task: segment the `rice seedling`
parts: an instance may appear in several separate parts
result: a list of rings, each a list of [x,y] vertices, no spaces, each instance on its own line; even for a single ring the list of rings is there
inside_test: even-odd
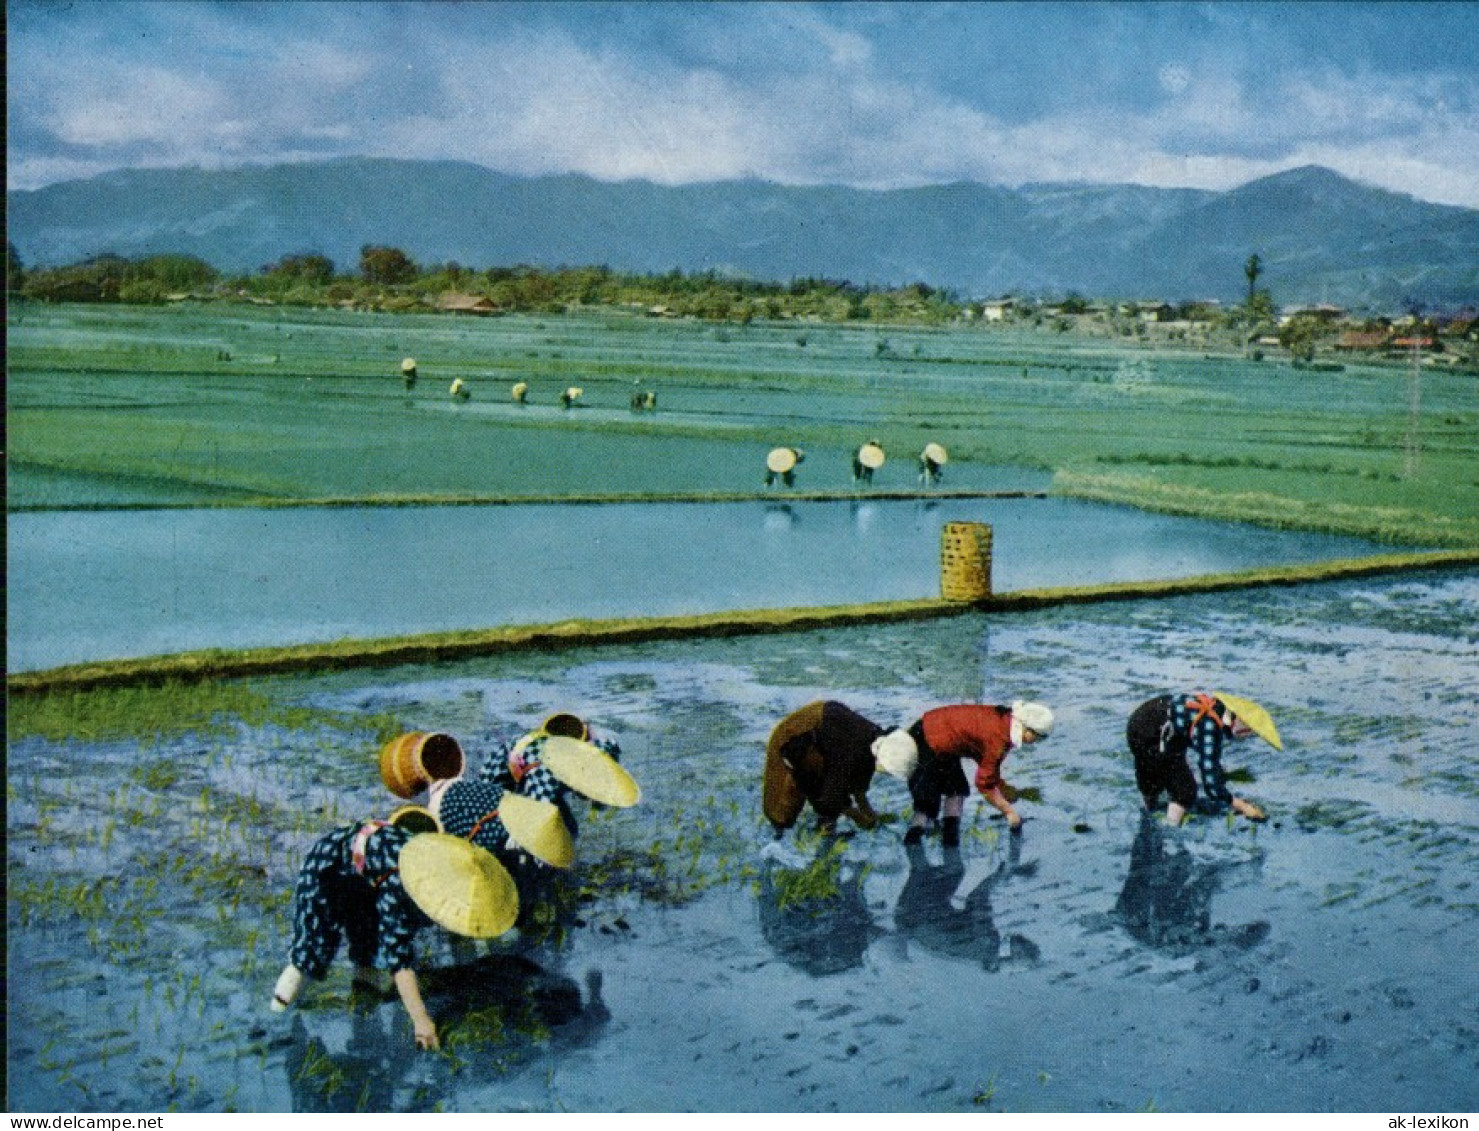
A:
[[[782,909],[807,903],[827,901],[838,898],[840,894],[839,880],[844,851],[841,843],[835,843],[813,858],[807,866],[799,869],[779,868],[775,870],[774,879],[777,908]]]

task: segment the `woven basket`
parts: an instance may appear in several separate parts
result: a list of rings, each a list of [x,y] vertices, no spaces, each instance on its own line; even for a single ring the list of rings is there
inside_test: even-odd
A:
[[[412,732],[391,740],[382,749],[380,755],[380,770],[383,782],[392,793],[405,799],[414,797],[434,781],[458,777],[463,771],[465,761],[462,749],[456,739],[449,735],[429,732]]]
[[[941,595],[944,600],[969,602],[981,600],[991,595],[992,528],[988,524],[969,522],[951,522],[943,525],[941,539]]]

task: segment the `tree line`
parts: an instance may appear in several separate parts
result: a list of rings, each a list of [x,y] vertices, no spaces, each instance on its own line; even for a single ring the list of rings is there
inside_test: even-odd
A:
[[[14,244],[8,244],[8,293],[34,300],[150,304],[184,298],[258,301],[301,306],[343,306],[394,311],[433,307],[448,293],[486,302],[486,308],[500,312],[563,312],[574,307],[627,306],[672,316],[743,322],[755,319],[814,318],[830,321],[857,320],[943,322],[959,317],[964,305],[954,294],[920,283],[887,288],[808,276],[781,283],[738,278],[712,271],[635,274],[598,266],[546,268],[521,265],[476,269],[454,262],[420,265],[398,247],[364,245],[355,270],[345,271],[319,252],[292,253],[251,273],[223,273],[197,257],[180,254],[151,255],[133,259],[106,253],[69,265],[26,269]]]

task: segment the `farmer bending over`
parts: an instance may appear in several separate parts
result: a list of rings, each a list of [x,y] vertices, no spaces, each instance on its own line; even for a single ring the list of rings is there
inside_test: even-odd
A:
[[[952,705],[929,710],[906,731],[918,747],[918,764],[907,780],[915,812],[904,843],[917,845],[942,815],[942,843],[947,847],[959,846],[962,811],[969,789],[960,763],[964,758],[976,763],[975,787],[1005,817],[1012,833],[1019,833],[1022,821],[1007,794],[1016,795],[1000,776],[1000,766],[1011,749],[1036,742],[1052,733],[1053,712],[1042,704],[1018,700],[1010,706],[978,705]]]
[[[388,970],[413,1026],[416,1046],[430,1050],[440,1047],[436,1027],[424,1004],[413,965],[415,936],[435,920],[456,933],[474,937],[492,937],[507,931],[517,917],[517,897],[511,879],[490,855],[462,840],[440,834],[417,833],[382,820],[368,820],[338,828],[316,841],[300,870],[294,897],[294,933],[289,962],[275,984],[271,1008],[278,1013],[292,1005],[306,977],[323,980],[346,935],[358,985],[370,984],[372,969]]]
[[[816,812],[822,833],[834,834],[839,816],[846,815],[862,828],[873,829],[880,820],[865,796],[876,768],[872,744],[884,735],[885,730],[838,701],[817,701],[803,707],[782,719],[772,732],[767,745],[763,783],[763,809],[779,840],[795,823],[808,802]]]
[[[1170,796],[1165,818],[1170,825],[1180,825],[1189,810],[1216,815],[1230,809],[1251,820],[1265,820],[1265,814],[1254,804],[1231,793],[1221,759],[1224,742],[1257,733],[1277,749],[1283,746],[1271,718],[1258,704],[1221,693],[1164,694],[1139,705],[1127,720],[1127,739],[1134,761],[1136,781],[1148,810],[1156,809],[1163,791]],[[1187,755],[1196,753],[1198,776],[1193,774]]]

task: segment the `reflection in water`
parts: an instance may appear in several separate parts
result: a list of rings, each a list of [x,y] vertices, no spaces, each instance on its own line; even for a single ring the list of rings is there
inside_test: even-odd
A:
[[[295,1013],[284,1064],[294,1112],[394,1111],[394,1094],[407,1062],[404,1037],[391,1034],[388,1019],[393,1013],[359,997],[349,1013],[351,1030],[343,1053],[331,1053],[322,1038],[308,1036],[302,1012]]]
[[[763,519],[764,529],[768,531],[783,531],[791,529],[797,525],[799,518],[791,504],[784,503],[767,503],[765,509]]]
[[[585,994],[573,978],[546,970],[527,956],[493,953],[463,963],[423,971],[418,975],[429,1010],[437,1021],[443,1049],[440,1055],[413,1052],[396,1021],[400,1010],[383,995],[358,994],[350,1014],[351,1033],[342,1052],[332,1052],[320,1036],[309,1037],[302,1013],[296,1014],[284,1063],[295,1112],[418,1111],[434,1109],[453,1088],[477,1083],[481,1076],[507,1076],[547,1051],[562,1052],[593,1043],[612,1016],[601,995],[603,979],[599,971],[587,972]]]
[[[807,868],[790,868],[768,859],[762,873],[758,902],[762,935],[780,957],[797,969],[814,976],[832,975],[859,966],[871,941],[881,933],[871,920],[863,893],[864,870],[841,862],[829,853]],[[817,886],[807,882],[833,866],[837,871]]]
[[[966,883],[967,871],[959,848],[945,849],[942,864],[931,866],[923,846],[908,846],[909,874],[894,911],[895,925],[906,938],[938,954],[977,962],[989,971],[996,971],[1008,962],[1035,962],[1041,953],[1035,943],[1016,932],[1003,936],[994,923],[991,902],[991,891],[1012,875],[1028,875],[1035,871],[1035,864],[1021,865],[1022,836],[1011,836],[1006,859],[993,871]]]
[[[1354,540],[1173,517],[1060,499],[960,499],[941,499],[927,519],[907,500],[796,501],[796,525],[753,538],[757,525],[787,518],[761,503],[534,504],[498,507],[217,508],[16,513],[8,516],[9,653],[11,671],[195,649],[267,646],[590,618],[658,616],[740,609],[920,599],[939,591],[939,526],[946,521],[986,522],[994,528],[993,587],[999,591],[1209,573],[1373,552],[1374,546]],[[445,584],[425,585],[425,564],[433,562]],[[862,561],[837,569],[841,544]]]
[[[1268,935],[1271,925],[1262,920],[1231,927],[1211,924],[1211,901],[1226,874],[1234,869],[1261,863],[1261,859],[1204,863],[1195,859],[1184,843],[1171,843],[1157,814],[1142,810],[1139,828],[1132,846],[1129,872],[1113,913],[1133,937],[1150,946],[1179,953],[1207,945],[1225,945],[1237,948],[1251,948]]]
[[[879,518],[878,508],[875,503],[854,501],[850,505],[851,515],[854,525],[859,533],[866,533],[873,528]]]

